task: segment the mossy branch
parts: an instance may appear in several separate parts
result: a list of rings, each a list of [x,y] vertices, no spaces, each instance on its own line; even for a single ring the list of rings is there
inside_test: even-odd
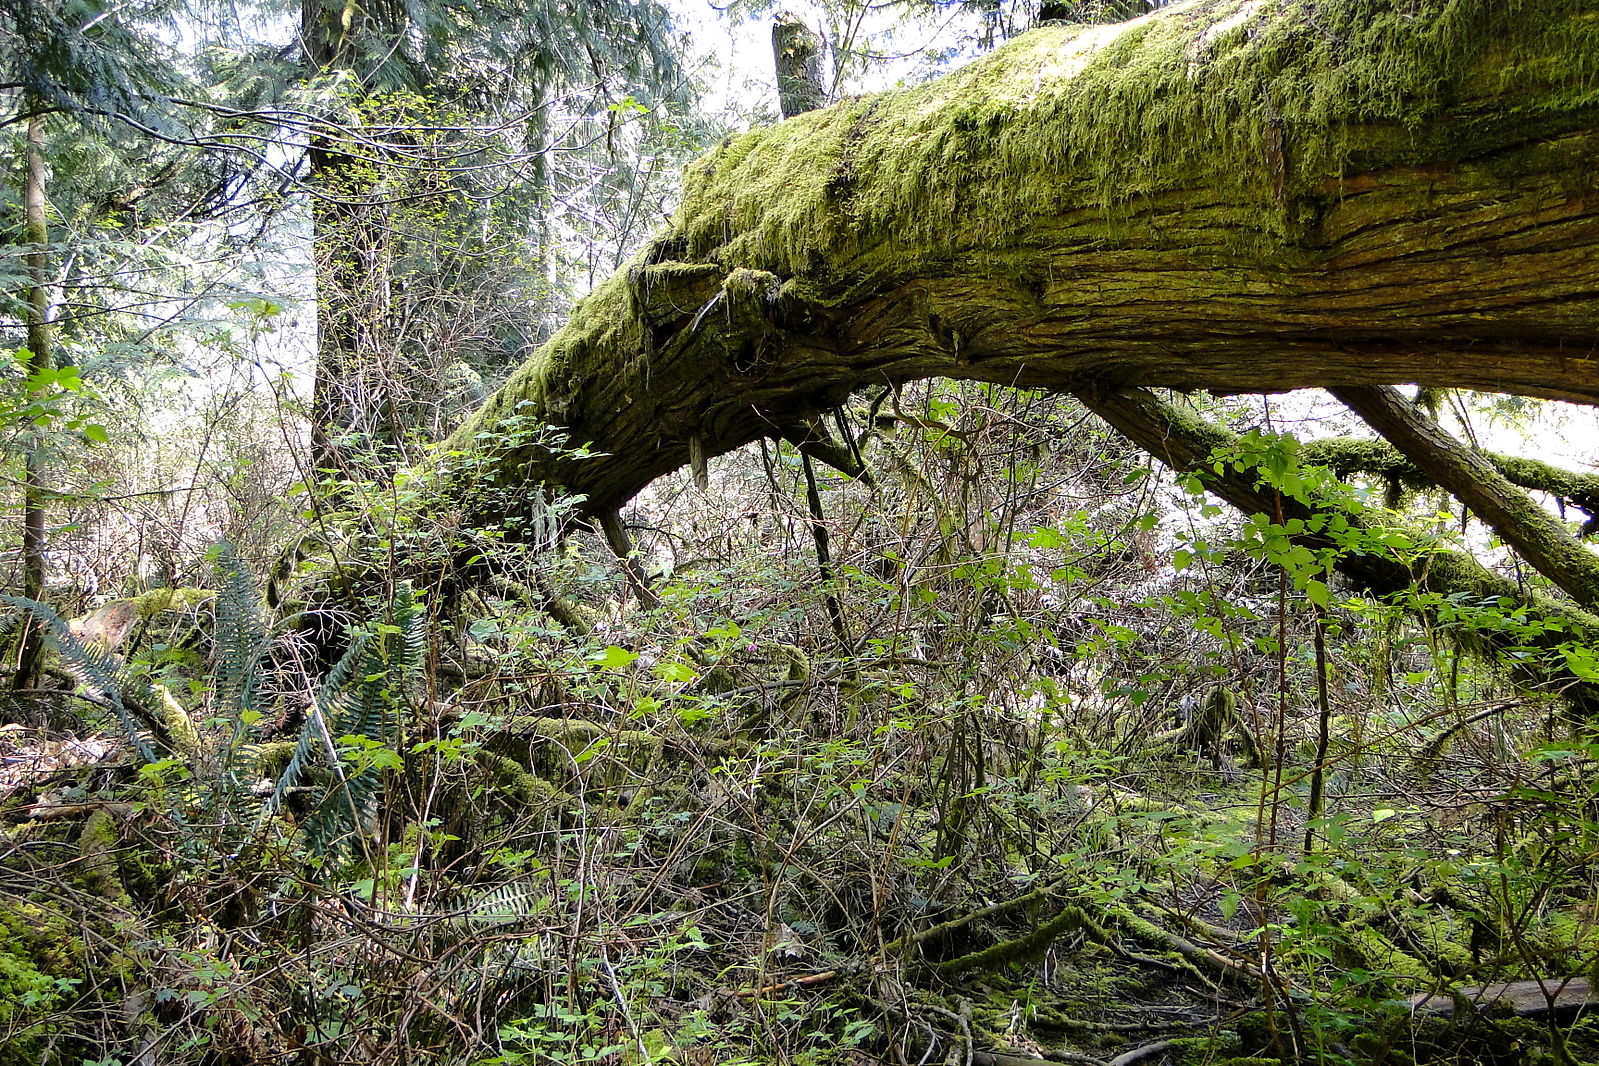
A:
[[[1386,440],[1355,438],[1326,438],[1303,442],[1300,451],[1301,462],[1327,467],[1342,478],[1358,475],[1373,476],[1399,488],[1420,491],[1437,487],[1435,482]],[[1560,506],[1574,508],[1587,515],[1580,536],[1599,535],[1599,474],[1570,470],[1534,459],[1491,452],[1480,452],[1482,456],[1510,482],[1524,489],[1549,494]]]
[[[1460,442],[1394,389],[1385,385],[1332,388],[1331,392],[1424,471],[1480,517],[1506,543],[1511,545],[1536,569],[1585,608],[1599,606],[1599,557],[1580,544],[1565,526],[1504,477],[1488,460]]]
[[[1523,649],[1529,645],[1556,652],[1569,641],[1599,635],[1599,615],[1521,586],[1490,571],[1472,557],[1459,551],[1435,550],[1404,560],[1390,553],[1342,551],[1336,542],[1322,534],[1308,533],[1296,538],[1313,549],[1332,553],[1339,571],[1366,595],[1385,596],[1414,587],[1448,596],[1463,595],[1476,602],[1502,601],[1545,623],[1522,630],[1496,629],[1479,634],[1485,648]],[[1176,471],[1201,473],[1207,489],[1245,513],[1262,515],[1274,520],[1311,519],[1315,511],[1260,484],[1254,471],[1216,470],[1210,456],[1217,450],[1237,450],[1237,436],[1143,390],[1081,393],[1079,399],[1121,433]],[[1563,656],[1539,662],[1517,654],[1508,665],[1530,685],[1558,691],[1583,713],[1599,713],[1599,687],[1565,669]],[[1338,517],[1356,532],[1368,527],[1361,514],[1341,509]],[[1416,534],[1411,542],[1424,543],[1426,539]]]

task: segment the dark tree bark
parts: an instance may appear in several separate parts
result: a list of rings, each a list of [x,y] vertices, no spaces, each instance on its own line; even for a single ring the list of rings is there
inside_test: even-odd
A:
[[[1313,20],[1299,3],[1247,5],[1200,0],[1121,26],[1041,28],[936,83],[847,102],[732,139],[689,169],[683,206],[664,233],[622,273],[592,293],[567,324],[450,442],[468,452],[518,414],[543,418],[602,455],[571,463],[536,445],[499,444],[491,467],[501,485],[557,481],[603,512],[688,460],[691,442],[712,457],[764,436],[784,435],[863,386],[939,376],[1072,391],[1153,385],[1232,392],[1413,382],[1599,403],[1599,84],[1573,78],[1599,51],[1599,27],[1574,0],[1528,0],[1511,13],[1486,0],[1344,0],[1317,5]]]
[[[308,151],[314,269],[317,285],[317,347],[310,415],[312,465],[316,470],[344,471],[347,463],[340,439],[351,433],[369,445],[391,443],[395,427],[385,419],[392,406],[381,371],[388,363],[380,342],[389,309],[389,294],[385,289],[388,232],[384,196],[374,185],[375,167],[352,156],[333,136],[313,136]],[[301,37],[307,69],[315,74],[355,68],[354,44],[373,16],[363,8],[349,8],[322,0],[303,0],[301,7]]]
[[[354,183],[343,179],[346,161],[339,152],[315,145],[310,149],[311,181],[321,196],[312,205],[313,251],[318,288],[317,319],[317,351],[311,408],[311,450],[314,469],[345,472],[345,452],[339,441],[350,433],[370,445],[393,443],[394,428],[385,415],[393,402],[384,396],[378,370],[387,363],[376,343],[388,307],[379,286],[386,244],[381,203],[359,201],[361,193]]]
[[[785,12],[773,20],[772,41],[781,114],[785,119],[823,107],[826,103],[826,94],[823,88],[823,68],[824,46],[822,39],[799,16]]]

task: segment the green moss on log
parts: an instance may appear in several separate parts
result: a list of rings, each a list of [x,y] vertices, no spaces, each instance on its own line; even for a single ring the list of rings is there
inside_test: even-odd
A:
[[[1412,955],[1398,947],[1391,939],[1360,918],[1343,923],[1348,960],[1350,964],[1391,980],[1413,987],[1424,987],[1436,981],[1438,976],[1433,970]]]
[[[1336,192],[1340,177],[1379,151],[1387,164],[1448,159],[1527,132],[1513,127],[1518,109],[1481,112],[1473,123],[1433,121],[1468,93],[1490,95],[1513,83],[1535,92],[1540,116],[1599,105],[1599,27],[1587,5],[1571,0],[1432,0],[1403,4],[1373,0],[1210,0],[1126,25],[1045,27],[1016,39],[990,58],[922,86],[848,102],[734,138],[690,168],[683,205],[667,239],[688,249],[688,258],[770,270],[782,276],[834,277],[838,296],[861,276],[926,272],[955,254],[998,258],[1059,223],[1061,213],[1099,212],[1108,238],[1119,229],[1117,206],[1175,189],[1276,190],[1280,211],[1255,219],[1265,237],[1291,236],[1315,206],[1298,200]],[[1345,133],[1354,125],[1388,130],[1378,143],[1354,144]]]
[[[1342,477],[1366,475],[1378,478],[1397,488],[1420,491],[1435,487],[1435,483],[1387,441],[1376,439],[1330,438],[1305,442],[1299,451],[1302,462],[1326,467]],[[1535,459],[1494,453],[1482,454],[1509,482],[1522,488],[1551,495],[1562,507],[1575,507],[1588,517],[1582,531],[1585,536],[1599,533],[1599,474],[1568,470]]]
[[[446,445],[453,453],[493,452],[493,483],[556,482],[589,497],[591,512],[615,506],[695,453],[714,456],[762,436],[797,412],[834,405],[861,384],[941,375],[1068,389],[1099,382],[1238,388],[1368,381],[1381,376],[1590,399],[1590,351],[1592,293],[1578,284],[1551,301],[1531,260],[1567,279],[1590,238],[1584,209],[1599,83],[1599,21],[1585,0],[1196,0],[1123,25],[1045,27],[936,82],[843,103],[729,139],[688,169],[682,205],[662,234],[623,271],[584,299],[563,328]],[[608,457],[573,466],[545,444],[506,433],[520,415],[559,426]],[[1409,298],[1392,305],[1393,281],[1365,292],[1350,263],[1411,261]],[[1527,224],[1466,241],[1508,199]],[[1458,270],[1479,245],[1498,248],[1480,280]],[[1562,232],[1524,247],[1534,211]],[[1427,329],[1452,329],[1456,348],[1444,358]],[[518,498],[484,505],[485,515],[515,508]],[[1436,295],[1432,318],[1414,309]],[[1513,297],[1483,304],[1507,285]]]
[[[135,597],[132,601],[137,616],[142,619],[148,619],[166,611],[189,612],[213,600],[216,595],[215,590],[193,587],[155,589]]]
[[[163,726],[176,754],[192,759],[200,752],[201,738],[188,712],[164,684],[157,684],[152,687],[159,705],[154,709]]]
[[[497,793],[531,807],[548,803],[565,803],[571,800],[570,794],[559,789],[545,779],[536,775],[512,758],[493,752],[481,752],[478,757],[481,765],[490,775]]]
[[[937,973],[952,974],[976,970],[994,970],[1014,962],[1020,962],[1039,956],[1063,935],[1080,930],[1089,930],[1096,941],[1109,942],[1109,935],[1088,917],[1081,908],[1069,904],[1053,917],[1036,925],[1020,936],[1005,940],[984,949],[934,964],[930,967]]]
[[[127,892],[121,880],[116,852],[120,841],[120,832],[114,815],[103,806],[93,811],[85,820],[78,840],[80,868],[86,887],[109,904],[125,909],[131,906]]]
[[[1507,667],[1525,684],[1548,691],[1555,689],[1585,714],[1599,709],[1599,688],[1566,667],[1563,649],[1568,643],[1590,641],[1599,633],[1599,615],[1566,601],[1525,587],[1488,569],[1467,553],[1436,548],[1406,553],[1405,559],[1370,547],[1351,552],[1330,537],[1309,534],[1299,539],[1317,550],[1336,549],[1338,569],[1368,595],[1387,596],[1416,586],[1434,595],[1434,602],[1422,601],[1420,609],[1453,616],[1455,606],[1477,607],[1484,629],[1468,629],[1454,623],[1446,633],[1465,647],[1484,652],[1507,652]],[[1276,516],[1279,506],[1285,518],[1306,519],[1314,512],[1296,500],[1281,500],[1258,484],[1254,471],[1216,470],[1210,455],[1215,452],[1237,454],[1237,437],[1143,390],[1127,390],[1111,394],[1081,396],[1086,405],[1161,461],[1179,471],[1200,473],[1208,489],[1246,513]],[[1367,518],[1342,507],[1340,518],[1356,531],[1366,527]],[[1414,530],[1405,537],[1410,544],[1426,544],[1426,537]],[[1525,654],[1532,648],[1544,653],[1542,657]]]

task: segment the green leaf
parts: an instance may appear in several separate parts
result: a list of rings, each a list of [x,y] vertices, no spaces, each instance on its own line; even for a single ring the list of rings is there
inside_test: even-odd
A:
[[[1599,681],[1599,656],[1591,649],[1574,644],[1561,645],[1561,651],[1566,661],[1567,668],[1578,678],[1585,681]]]
[[[1063,547],[1066,543],[1066,538],[1058,529],[1040,526],[1036,528],[1028,534],[1028,541],[1031,547],[1045,549]]]
[[[280,314],[285,308],[282,303],[258,296],[249,296],[226,301],[226,306],[232,310],[244,312],[260,318],[268,318]]]
[[[589,655],[587,661],[601,669],[608,670],[620,670],[629,666],[638,659],[639,654],[615,645],[610,645],[602,651]]]
[[[695,669],[686,663],[678,662],[662,662],[655,667],[654,672],[659,679],[674,683],[686,683],[694,681],[699,675]]]
[[[706,637],[715,640],[734,641],[738,640],[742,632],[737,623],[732,621],[728,621],[723,625],[710,628],[705,633]]]

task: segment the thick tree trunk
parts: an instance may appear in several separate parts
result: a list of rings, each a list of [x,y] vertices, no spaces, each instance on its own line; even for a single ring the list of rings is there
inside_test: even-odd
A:
[[[359,441],[358,448],[390,443],[393,433],[380,369],[385,363],[379,340],[388,313],[386,209],[373,187],[374,167],[348,155],[332,137],[314,136],[308,149],[309,183],[315,195],[311,203],[313,260],[317,289],[317,350],[310,415],[312,463],[316,470],[347,472],[345,438]],[[307,68],[316,74],[348,69],[353,64],[352,41],[366,13],[322,0],[302,0],[301,37]]]
[[[712,455],[779,433],[864,386],[939,376],[1066,390],[1152,385],[1239,392],[1414,382],[1599,403],[1599,80],[1587,75],[1599,46],[1591,5],[1573,0],[1528,0],[1512,10],[1491,0],[1327,0],[1194,0],[1124,26],[1043,27],[939,82],[841,104],[732,139],[690,168],[683,206],[664,233],[620,275],[603,285],[450,443],[470,451],[518,414],[549,420],[602,455],[571,462],[535,445],[501,441],[493,468],[501,484],[559,481],[601,512],[688,460],[691,440]]]
[[[349,475],[349,453],[394,444],[398,430],[392,414],[404,397],[403,385],[385,372],[392,362],[381,343],[390,309],[388,282],[389,237],[381,195],[370,189],[347,157],[318,143],[310,148],[310,183],[319,193],[312,205],[313,249],[317,287],[317,352],[310,417],[313,468]]]

